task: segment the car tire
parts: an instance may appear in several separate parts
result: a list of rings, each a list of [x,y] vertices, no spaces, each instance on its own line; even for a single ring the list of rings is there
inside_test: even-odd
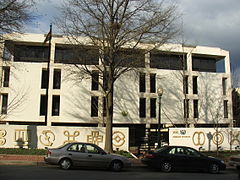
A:
[[[110,167],[111,170],[117,172],[121,171],[123,167],[123,163],[119,160],[115,160],[111,162]]]
[[[72,167],[72,163],[70,159],[65,158],[61,160],[59,164],[61,169],[67,170],[71,168]]]
[[[210,164],[209,168],[209,172],[213,174],[215,174],[219,173],[219,165],[215,163],[211,163],[213,164]]]
[[[172,164],[169,162],[163,162],[161,165],[161,171],[168,173],[172,171]]]

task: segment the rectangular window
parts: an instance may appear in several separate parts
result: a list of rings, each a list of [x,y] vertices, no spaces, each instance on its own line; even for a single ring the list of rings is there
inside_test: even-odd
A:
[[[184,102],[184,118],[189,118],[189,99],[185,99]]]
[[[140,73],[139,78],[139,92],[146,92],[146,77],[145,79],[146,75],[145,73]]]
[[[48,61],[48,57],[49,49],[47,46],[38,46],[16,45],[14,51],[14,61],[27,62],[46,62]]]
[[[156,98],[151,98],[150,101],[150,117],[152,118],[156,118]]]
[[[139,110],[139,114],[140,118],[145,118],[146,116],[146,98],[140,98],[139,104],[140,102],[139,107],[140,107]]]
[[[87,46],[74,46],[76,47],[70,46],[66,46],[62,45],[64,46],[56,46],[55,49],[55,63],[74,64],[94,65],[98,65],[99,63],[99,49],[95,47]]]
[[[92,73],[92,85],[91,89],[94,90],[98,90],[99,84],[99,71],[95,70],[93,70]]]
[[[194,114],[194,118],[198,118],[199,117],[198,108],[198,100],[193,100],[193,104]]]
[[[47,89],[48,85],[48,81],[49,79],[48,76],[49,78],[48,70],[46,69],[42,69],[42,74],[41,85],[41,89]]]
[[[103,115],[105,118],[107,114],[106,109],[107,109],[106,104],[106,97],[103,97]]]
[[[180,70],[186,70],[187,68],[187,61],[186,54],[169,54],[161,52],[154,51],[156,52],[150,52],[150,67],[153,68],[163,69]]]
[[[188,76],[183,76],[183,92],[184,94],[188,94]]]
[[[208,72],[216,72],[216,60],[215,58],[207,57],[203,57],[193,56],[192,59],[192,69],[193,71]]]
[[[193,94],[198,94],[198,86],[197,79],[198,77],[197,76],[193,76]]]
[[[96,96],[92,96],[91,99],[91,117],[98,117],[98,97]]]
[[[156,74],[150,74],[150,93],[155,93],[156,91]]]
[[[227,89],[227,78],[222,78],[222,83],[223,95],[226,95]]]
[[[40,116],[45,116],[47,111],[47,96],[45,95],[41,95],[40,104]]]
[[[58,95],[53,95],[52,104],[52,116],[59,116],[60,108],[60,96]]]
[[[60,89],[61,85],[61,70],[59,69],[54,69],[53,84],[53,89]]]
[[[2,94],[2,107],[1,114],[7,114],[8,102],[8,94]]]
[[[3,87],[9,87],[9,83],[10,71],[10,67],[5,67],[7,66],[3,67]]]
[[[224,100],[224,118],[228,118],[228,101],[226,100]]]

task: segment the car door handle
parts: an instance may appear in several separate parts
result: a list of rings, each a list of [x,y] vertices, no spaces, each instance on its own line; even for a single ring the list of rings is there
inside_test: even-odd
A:
[[[67,154],[71,156],[72,154],[71,153]]]
[[[92,155],[88,155],[88,157],[92,157]]]

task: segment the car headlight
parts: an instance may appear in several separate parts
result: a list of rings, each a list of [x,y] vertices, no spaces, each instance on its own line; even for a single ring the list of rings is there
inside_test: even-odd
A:
[[[222,164],[226,164],[225,163],[222,159],[221,162]]]

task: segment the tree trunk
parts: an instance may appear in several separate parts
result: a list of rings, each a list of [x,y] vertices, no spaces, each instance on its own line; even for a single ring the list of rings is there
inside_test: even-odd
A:
[[[109,73],[108,86],[109,92],[107,92],[106,99],[106,104],[107,108],[106,109],[107,113],[106,120],[106,132],[105,145],[105,149],[106,151],[111,153],[113,152],[112,141],[112,130],[113,114],[113,81],[112,74],[111,72]]]

